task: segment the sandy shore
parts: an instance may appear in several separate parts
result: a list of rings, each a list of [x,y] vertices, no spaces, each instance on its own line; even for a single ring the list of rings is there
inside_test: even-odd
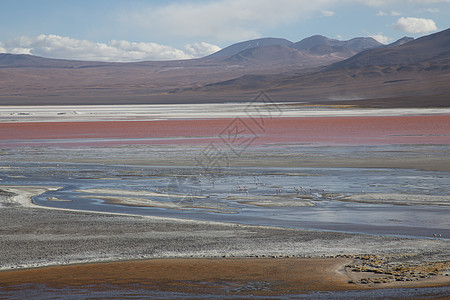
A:
[[[361,203],[382,204],[405,205],[435,205],[446,206],[450,205],[450,196],[442,196],[420,195],[397,194],[377,193],[365,193],[367,194],[362,194],[347,196],[340,199],[340,201],[357,202]]]
[[[221,213],[236,213],[235,209],[215,201],[204,202],[209,198],[205,196],[176,193],[166,192],[168,193],[160,193],[145,191],[135,191],[111,189],[86,189],[84,190],[78,190],[75,192],[90,193],[90,196],[81,196],[84,198],[93,198],[98,199],[110,204],[140,207],[155,207],[177,209],[199,208],[205,210]],[[228,196],[226,200],[239,200],[239,203],[264,207],[293,207],[312,206],[315,204],[310,201],[313,198],[306,196],[285,196],[277,195],[263,196],[259,195],[257,196],[240,196],[238,197]],[[169,198],[173,202],[165,202],[153,200],[147,197],[154,197]],[[196,204],[193,200],[202,199],[203,201],[201,205]],[[141,196],[139,198],[131,196]],[[191,201],[186,201],[187,198]]]
[[[162,218],[93,213],[43,208],[31,204],[29,197],[57,187],[0,186],[0,231],[3,239],[0,245],[1,263],[0,281],[3,287],[12,290],[19,284],[44,284],[52,286],[85,286],[93,282],[97,285],[110,284],[126,288],[134,284],[146,284],[147,288],[168,291],[186,290],[186,285],[195,286],[195,292],[221,293],[230,285],[247,287],[250,281],[257,285],[249,294],[256,295],[293,294],[310,290],[342,290],[368,288],[399,287],[449,286],[448,265],[449,250],[448,242],[439,240],[417,240],[401,238],[300,230]],[[435,275],[429,270],[416,278],[404,274],[396,275],[384,275],[386,281],[370,279],[378,278],[381,271],[374,269],[361,273],[352,270],[373,265],[388,270],[392,264],[411,269],[426,264],[430,265]],[[93,264],[12,271],[5,270],[84,263],[136,260],[140,262]],[[201,260],[193,258],[222,258]],[[388,280],[389,276],[394,276],[394,280]]]

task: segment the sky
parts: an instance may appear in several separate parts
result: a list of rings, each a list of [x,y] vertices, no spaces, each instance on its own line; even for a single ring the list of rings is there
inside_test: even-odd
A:
[[[106,61],[133,61],[187,59],[205,56],[237,42],[264,37],[280,37],[295,42],[317,34],[340,40],[346,40],[356,37],[373,37],[385,45],[404,36],[419,37],[450,28],[450,0],[241,0],[169,0],[165,1],[137,0],[0,0],[0,53],[29,54],[52,58]]]

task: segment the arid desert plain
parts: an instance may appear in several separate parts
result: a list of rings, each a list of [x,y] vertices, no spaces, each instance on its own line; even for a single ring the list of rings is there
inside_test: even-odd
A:
[[[0,297],[46,299],[62,296],[73,298],[88,296],[102,298],[219,298],[224,296],[241,298],[374,299],[444,298],[450,296],[450,108],[363,108],[345,105],[308,105],[304,103],[281,103],[263,93],[245,103],[173,105],[49,106],[3,106],[0,112]]]

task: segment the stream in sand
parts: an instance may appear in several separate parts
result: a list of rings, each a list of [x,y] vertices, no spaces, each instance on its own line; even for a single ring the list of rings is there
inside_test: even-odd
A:
[[[231,167],[224,170],[213,170],[206,175],[201,167],[170,167],[92,164],[78,163],[42,163],[0,162],[0,184],[5,185],[34,185],[57,186],[62,188],[33,198],[34,203],[42,206],[91,211],[144,215],[214,221],[320,230],[402,236],[418,238],[433,238],[434,233],[446,240],[450,237],[450,198],[448,194],[449,172],[406,169],[330,168],[267,168]]]

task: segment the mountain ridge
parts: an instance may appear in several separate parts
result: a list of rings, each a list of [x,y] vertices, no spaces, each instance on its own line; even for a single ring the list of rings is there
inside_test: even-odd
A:
[[[358,37],[347,41],[343,41],[332,39],[319,35],[315,35],[295,43],[283,38],[272,38],[274,37],[256,39],[235,43],[207,56],[193,59],[179,60],[153,61],[123,62],[113,62],[91,61],[49,58],[37,56],[29,54],[22,54],[0,53],[0,67],[38,67],[44,65],[48,67],[58,67],[58,62],[66,66],[63,67],[98,66],[105,66],[130,64],[149,63],[162,64],[173,63],[182,61],[186,62],[191,61],[217,59],[225,59],[251,49],[276,46],[284,46],[298,50],[307,50],[306,54],[319,55],[324,55],[337,52],[348,53],[345,55],[353,55],[358,52],[371,48],[380,47],[382,44],[369,37]],[[304,46],[308,40],[316,40],[310,47]],[[9,61],[6,60],[6,56],[10,57]],[[333,48],[328,48],[324,46],[330,46]]]
[[[404,103],[408,103],[404,97],[414,97],[414,105],[423,107],[427,104],[417,102],[421,97],[425,102],[429,99],[434,99],[434,105],[449,107],[450,94],[450,42],[450,28],[443,31],[403,43],[397,46],[381,47],[364,51],[350,58],[304,74],[287,73],[283,74],[268,74],[264,76],[248,75],[221,82],[212,83],[203,87],[203,93],[218,93],[229,90],[238,91],[246,93],[263,89],[272,95],[276,95],[286,100],[292,100],[312,102],[322,102],[330,100],[336,101],[348,99],[377,99],[381,98],[392,99],[402,97]]]
[[[348,48],[358,52],[382,46],[383,45],[371,37],[358,37],[345,41],[331,39],[321,35],[314,35],[292,44],[291,47],[300,50],[307,50],[313,48],[317,46],[322,45],[333,47],[339,47]]]
[[[244,51],[253,48],[268,46],[278,45],[282,45],[287,46],[292,44],[292,42],[286,39],[282,38],[276,38],[270,37],[268,38],[264,38],[256,39],[235,43],[205,57],[207,58],[211,58],[229,56],[235,55],[242,51]]]
[[[391,47],[382,47],[365,51],[358,54],[346,60],[333,64],[326,68],[326,70],[330,70],[342,68],[353,68],[364,67],[374,65],[385,66],[383,65],[413,64],[418,63],[441,56],[450,55],[450,29],[448,29],[443,31],[419,38],[397,46]]]
[[[174,103],[242,101],[262,90],[281,101],[323,102],[328,99],[351,99],[413,97],[437,95],[435,103],[445,104],[446,95],[450,96],[450,29],[435,34],[413,40],[407,38],[386,46],[369,49],[352,56],[353,50],[325,37],[321,37],[322,42],[304,46],[305,50],[295,50],[287,40],[268,39],[264,41],[279,44],[249,47],[233,55],[174,61],[150,61],[126,63],[90,62],[49,59],[26,55],[0,54],[0,105],[43,104],[77,104]]]

